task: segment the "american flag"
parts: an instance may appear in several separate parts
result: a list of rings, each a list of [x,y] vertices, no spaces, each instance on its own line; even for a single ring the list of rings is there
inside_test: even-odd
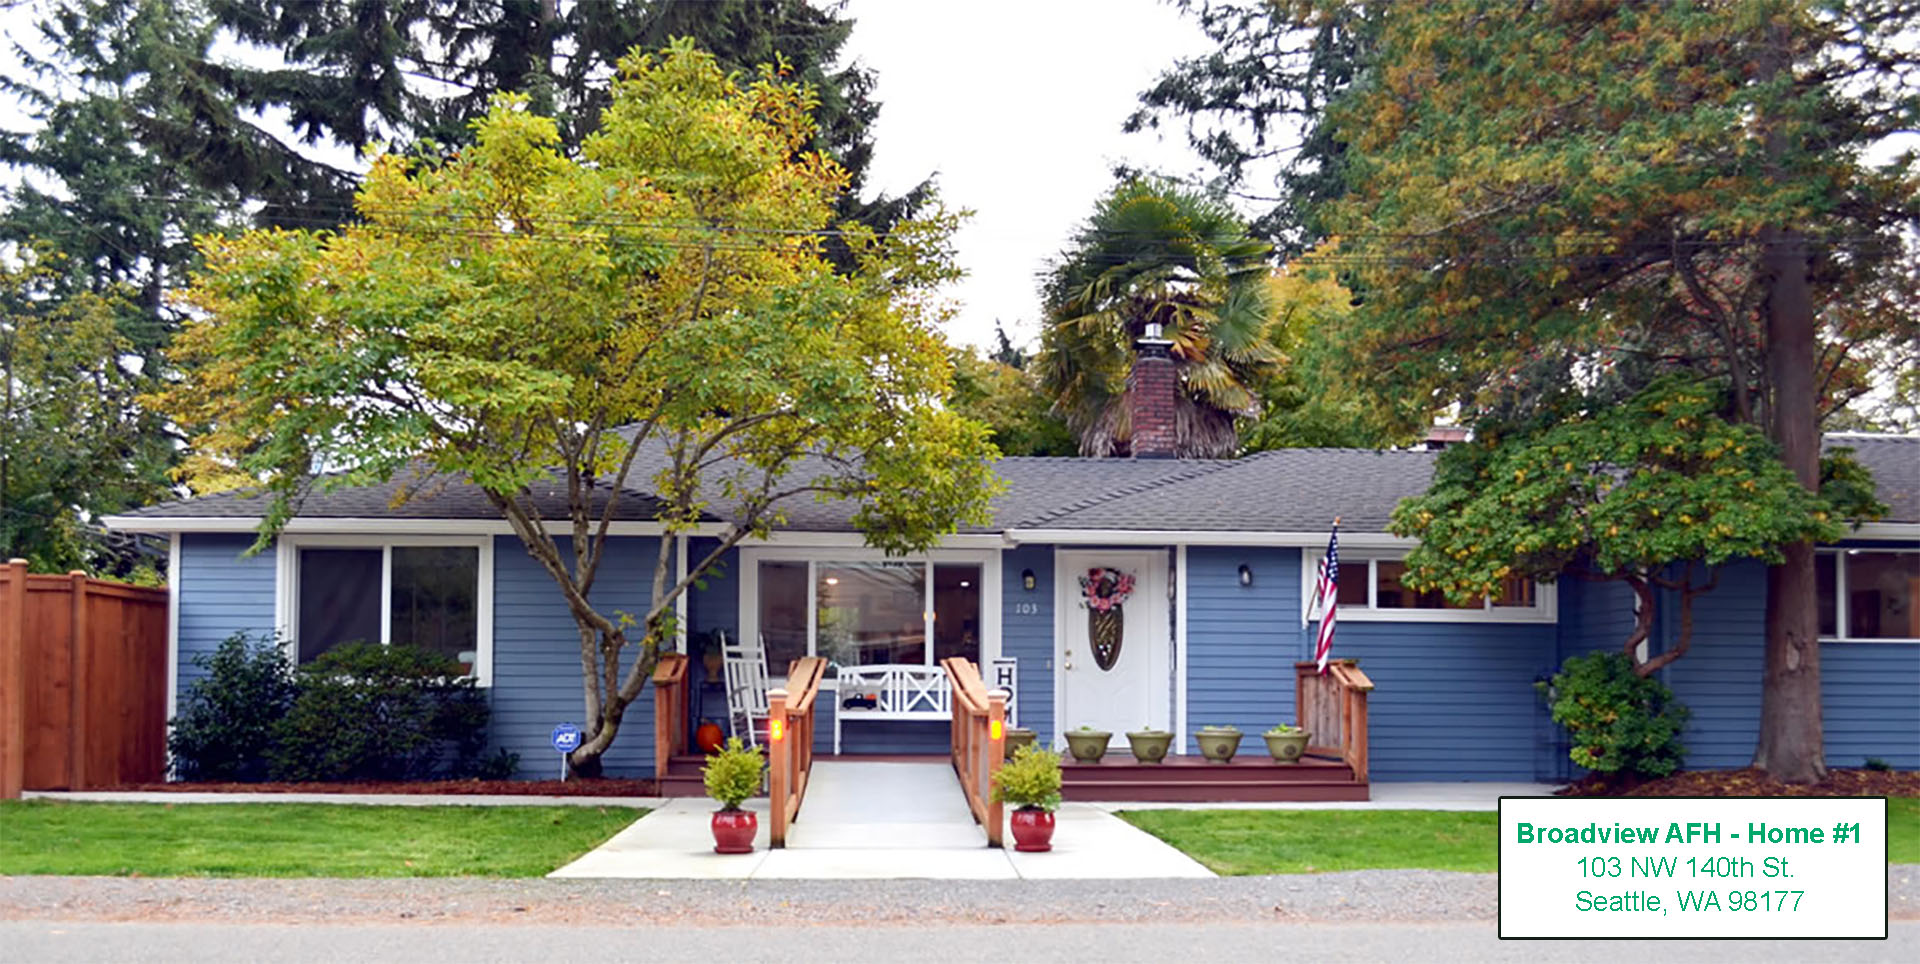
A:
[[[1339,520],[1335,519],[1325,557],[1319,562],[1316,599],[1323,609],[1316,642],[1315,653],[1319,673],[1324,675],[1327,669],[1336,624],[1338,583],[1338,558],[1337,537]]]

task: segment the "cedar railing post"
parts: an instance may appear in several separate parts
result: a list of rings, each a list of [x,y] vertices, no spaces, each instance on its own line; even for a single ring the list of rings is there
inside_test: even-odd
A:
[[[788,821],[789,779],[789,764],[790,750],[786,732],[787,714],[787,690],[777,688],[769,690],[768,743],[770,754],[770,827],[769,832],[770,848],[784,848]]]
[[[71,630],[69,638],[69,706],[70,718],[68,738],[68,788],[72,790],[87,790],[87,748],[90,738],[88,712],[91,696],[87,682],[94,649],[89,625],[88,612],[90,605],[88,594],[90,581],[84,571],[69,572],[71,583]]]
[[[18,799],[24,785],[26,740],[26,663],[25,654],[26,580],[27,572],[25,559],[11,559],[0,571],[0,799]]]
[[[993,792],[994,779],[1004,760],[1004,733],[1008,692],[1004,690],[993,690],[989,696],[987,737],[983,748],[986,758],[983,776],[982,791],[987,800],[987,814],[984,821],[989,847],[1001,848],[1004,823],[1003,804]]]
[[[680,653],[666,653],[661,656],[653,676],[655,691],[654,714],[654,732],[656,781],[665,781],[672,757],[685,749],[686,708],[688,703],[686,680],[688,657]]]

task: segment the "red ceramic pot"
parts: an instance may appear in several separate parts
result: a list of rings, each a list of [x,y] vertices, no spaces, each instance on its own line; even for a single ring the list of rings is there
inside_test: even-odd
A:
[[[1055,829],[1055,817],[1052,812],[1035,808],[1022,808],[1013,811],[1010,820],[1011,827],[1016,843],[1016,850],[1022,852],[1045,852],[1051,850],[1050,841]]]
[[[755,813],[745,810],[719,810],[712,813],[711,830],[716,843],[714,852],[724,854],[741,854],[754,852],[753,842],[757,829],[757,819]]]

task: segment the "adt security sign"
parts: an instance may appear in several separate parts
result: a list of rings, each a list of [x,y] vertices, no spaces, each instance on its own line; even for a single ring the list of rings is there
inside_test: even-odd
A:
[[[554,728],[551,735],[552,746],[560,755],[561,767],[560,772],[562,781],[567,776],[566,755],[581,745],[582,733],[577,724],[561,723]]]

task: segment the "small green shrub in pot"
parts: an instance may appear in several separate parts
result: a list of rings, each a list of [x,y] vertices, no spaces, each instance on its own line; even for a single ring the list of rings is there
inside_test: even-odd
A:
[[[1626,655],[1616,652],[1597,652],[1569,658],[1549,681],[1537,684],[1549,701],[1553,721],[1567,729],[1571,740],[1570,760],[1596,773],[1646,778],[1668,776],[1681,766],[1686,751],[1678,739],[1689,714],[1685,707],[1674,700],[1672,692],[1656,679],[1638,677]]]
[[[742,804],[760,791],[764,781],[765,760],[759,747],[746,747],[738,737],[731,737],[722,750],[708,757],[703,773],[703,780],[707,794],[729,812],[740,810]]]
[[[1020,748],[1011,760],[994,773],[993,797],[997,801],[1025,809],[1055,810],[1061,802],[1062,775],[1060,754],[1031,744]]]

